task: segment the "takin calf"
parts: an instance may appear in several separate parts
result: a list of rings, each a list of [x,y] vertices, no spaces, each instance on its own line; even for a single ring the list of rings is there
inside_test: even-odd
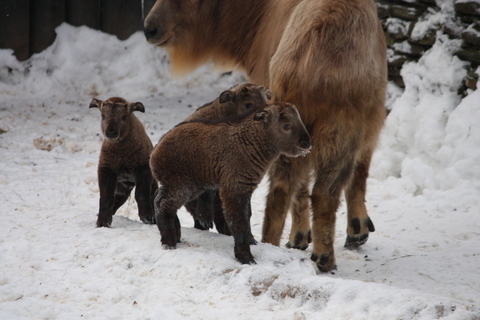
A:
[[[102,115],[101,128],[104,138],[101,149],[98,170],[98,180],[100,192],[99,211],[96,227],[111,227],[112,219],[118,208],[126,202],[132,190],[136,185],[135,196],[141,221],[147,224],[154,224],[153,197],[158,187],[152,176],[149,165],[150,154],[153,149],[153,145],[146,133],[143,125],[140,121],[132,112],[136,111],[145,112],[143,104],[139,102],[129,103],[122,98],[113,97],[104,101],[93,99],[89,107],[99,109]]]
[[[161,242],[166,249],[174,249],[180,240],[180,226],[177,215],[177,210],[186,203],[196,198],[206,190],[218,190],[223,208],[224,217],[234,238],[234,256],[243,264],[255,263],[249,245],[251,232],[249,220],[251,196],[272,162],[281,154],[294,157],[307,154],[311,147],[311,139],[294,105],[287,103],[277,103],[260,110],[254,110],[246,115],[234,120],[185,122],[175,127],[160,140],[151,155],[150,164],[154,177],[161,183],[161,187],[157,192],[154,202],[156,220],[161,236]]]
[[[252,84],[253,83],[245,83],[236,85],[221,93],[219,97],[213,101],[199,108],[184,121],[225,119],[231,117],[238,117],[245,114],[253,109],[257,110],[266,107],[271,96],[270,90],[266,87]],[[224,219],[222,211],[221,203],[219,199],[218,191],[214,191],[208,190],[201,194],[198,199],[195,199],[185,204],[186,209],[191,213],[195,221],[195,228],[202,230],[207,230],[213,227],[213,220],[218,232],[222,234],[232,235]],[[252,243],[256,243],[252,235]]]

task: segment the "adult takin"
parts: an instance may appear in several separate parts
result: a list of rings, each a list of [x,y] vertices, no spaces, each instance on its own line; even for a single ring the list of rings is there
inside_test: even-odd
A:
[[[204,120],[181,123],[163,136],[152,152],[150,163],[153,175],[161,185],[154,200],[156,222],[161,235],[161,243],[168,249],[174,249],[180,240],[180,226],[176,210],[189,201],[196,198],[206,190],[218,190],[223,208],[224,217],[234,238],[234,256],[242,263],[255,263],[249,247],[251,231],[250,226],[250,206],[251,196],[272,162],[281,154],[292,157],[308,154],[311,147],[311,139],[294,105],[287,103],[277,103],[260,110],[256,110],[236,119],[214,121]]]
[[[120,97],[112,97],[104,101],[93,99],[90,104],[89,108],[98,108],[101,113],[101,128],[104,138],[101,149],[98,167],[98,181],[100,194],[98,218],[96,223],[96,227],[111,227],[112,218],[118,209],[125,203],[135,186],[135,198],[137,202],[139,216],[142,222],[149,224],[154,224],[153,197],[158,187],[156,180],[152,176],[149,165],[149,159],[153,146],[141,121],[132,113],[136,111],[145,112],[143,104],[139,102],[131,103]]]
[[[205,120],[215,120],[241,116],[254,109],[260,109],[266,107],[271,97],[271,92],[267,87],[248,83],[243,83],[234,86],[222,92],[217,99],[199,108],[184,121]],[[199,198],[188,202],[185,206],[187,210],[191,213],[195,221],[195,228],[203,230],[207,230],[213,227],[214,221],[218,232],[227,235],[232,235],[223,217],[221,204],[219,200],[218,191],[213,191],[209,190],[201,194]],[[255,241],[252,235],[252,242],[256,242]]]
[[[365,207],[366,182],[373,152],[386,116],[385,105],[387,78],[386,45],[374,0],[232,0],[198,1],[157,0],[145,21],[145,35],[149,43],[168,50],[173,73],[184,74],[211,60],[221,67],[236,67],[244,71],[252,82],[268,86],[272,90],[272,102],[285,101],[295,104],[312,138],[313,150],[309,156],[295,159],[280,157],[269,171],[270,183],[263,226],[262,241],[279,246],[287,213],[291,207],[292,225],[289,240],[290,247],[305,249],[308,245],[310,230],[313,240],[312,259],[321,271],[329,271],[335,267],[334,243],[336,212],[339,206],[341,193],[345,192],[348,216],[346,247],[354,247],[364,244],[374,228]],[[310,228],[310,209],[312,213],[312,228]]]

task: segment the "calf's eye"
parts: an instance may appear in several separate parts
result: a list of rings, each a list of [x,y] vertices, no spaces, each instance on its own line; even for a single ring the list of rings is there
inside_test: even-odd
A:
[[[252,103],[246,103],[245,106],[246,109],[250,109],[252,107]]]
[[[284,130],[286,131],[290,130],[291,126],[288,124],[284,124],[283,127]]]

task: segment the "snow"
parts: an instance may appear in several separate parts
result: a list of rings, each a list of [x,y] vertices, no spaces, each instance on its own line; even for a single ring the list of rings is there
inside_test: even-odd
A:
[[[130,100],[144,102],[146,114],[137,113],[154,143],[168,130],[187,116],[197,107],[215,98],[222,90],[246,80],[240,73],[220,74],[207,65],[183,79],[170,79],[167,56],[162,50],[148,45],[140,32],[125,41],[84,27],[77,28],[64,24],[57,29],[57,39],[52,46],[25,62],[18,62],[9,50],[0,50],[0,130],[0,194],[2,223],[0,231],[0,319],[439,319],[479,319],[480,312],[480,89],[461,99],[456,92],[464,74],[463,63],[451,55],[458,42],[442,38],[416,63],[410,63],[401,70],[407,87],[403,90],[389,83],[388,104],[390,112],[375,155],[368,184],[367,207],[377,230],[365,245],[355,250],[344,249],[346,218],[344,203],[338,212],[335,250],[339,269],[332,273],[318,273],[310,260],[311,248],[301,251],[259,243],[251,248],[257,265],[241,265],[233,257],[233,238],[216,233],[196,230],[189,214],[183,209],[178,213],[182,226],[182,242],[174,251],[161,249],[158,227],[140,223],[133,197],[114,216],[112,228],[95,228],[98,200],[96,169],[101,142],[99,110],[87,108],[93,96],[102,99],[118,95]],[[252,233],[260,241],[267,184],[264,180],[254,194],[252,201]],[[286,244],[290,224],[288,220],[282,242]]]

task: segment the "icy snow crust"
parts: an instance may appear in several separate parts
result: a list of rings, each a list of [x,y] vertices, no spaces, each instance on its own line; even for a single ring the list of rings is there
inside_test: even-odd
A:
[[[0,194],[2,222],[0,228],[0,319],[439,319],[479,319],[480,296],[480,89],[461,100],[456,91],[464,74],[463,63],[450,54],[458,44],[442,37],[418,63],[411,63],[402,70],[407,89],[402,90],[391,84],[388,91],[388,105],[391,109],[372,166],[367,197],[369,213],[377,228],[365,245],[357,250],[344,250],[346,222],[345,205],[339,209],[336,236],[337,272],[318,275],[310,259],[311,247],[304,252],[260,243],[251,247],[258,265],[240,265],[233,257],[233,238],[213,232],[194,230],[192,217],[183,209],[179,211],[182,227],[182,242],[174,251],[161,249],[158,227],[140,223],[133,197],[114,216],[112,228],[95,228],[99,197],[96,170],[101,141],[98,109],[87,109],[91,99],[118,96],[145,103],[146,114],[137,113],[155,144],[162,135],[198,107],[214,99],[224,89],[247,80],[240,74],[223,75],[207,65],[182,80],[171,79],[168,70],[168,60],[163,50],[148,46],[139,32],[125,41],[87,28],[62,25],[57,29],[58,37],[51,47],[23,63],[17,61],[10,50],[0,50],[0,129],[7,132],[0,134]],[[252,200],[252,232],[260,241],[267,182],[263,181]],[[287,242],[289,222],[281,243]]]

